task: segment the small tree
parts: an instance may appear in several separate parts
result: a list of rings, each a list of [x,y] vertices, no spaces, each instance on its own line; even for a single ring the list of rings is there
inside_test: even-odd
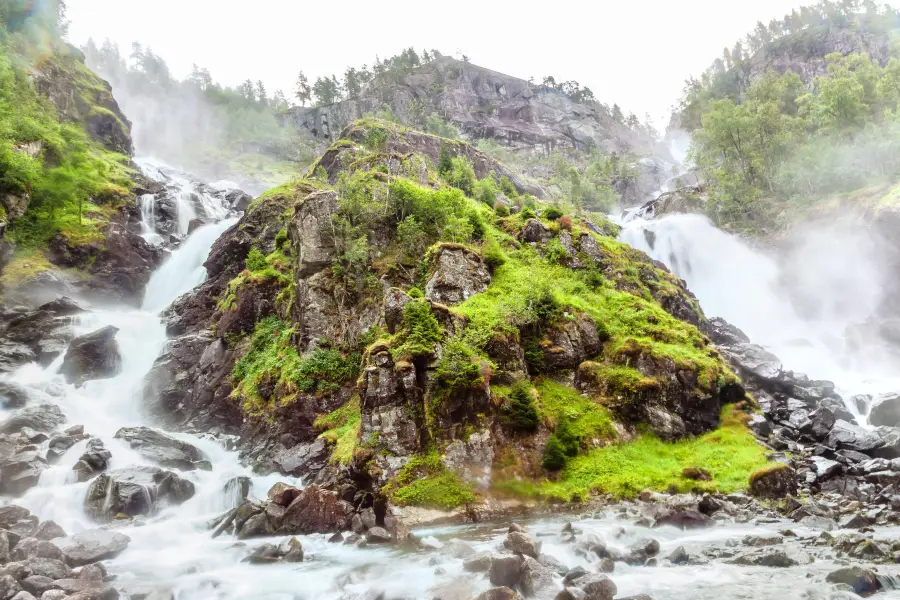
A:
[[[303,107],[311,100],[311,95],[312,91],[308,83],[308,79],[302,71],[299,74],[296,86],[295,95]]]

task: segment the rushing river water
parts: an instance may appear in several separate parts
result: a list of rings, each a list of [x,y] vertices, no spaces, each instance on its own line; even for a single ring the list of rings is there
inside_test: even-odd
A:
[[[197,492],[191,500],[134,522],[115,525],[132,539],[126,551],[106,564],[121,588],[131,593],[163,592],[162,598],[182,600],[316,600],[339,600],[384,598],[466,600],[490,585],[484,576],[464,572],[461,559],[448,556],[438,547],[455,537],[466,539],[476,551],[496,551],[506,532],[502,524],[435,528],[415,532],[433,548],[415,553],[384,547],[359,548],[327,542],[327,536],[302,536],[307,560],[301,564],[251,565],[242,561],[253,546],[273,540],[254,540],[245,545],[226,535],[213,540],[208,524],[240,501],[225,491],[228,481],[241,475],[252,478],[251,496],[262,497],[276,480],[302,485],[280,475],[256,476],[240,463],[236,452],[227,450],[220,440],[179,433],[171,434],[200,448],[212,465],[212,471],[189,471],[181,474],[195,483]],[[215,239],[236,221],[214,196],[203,196],[203,205],[218,222],[196,229],[150,279],[142,309],[98,309],[77,318],[77,334],[87,333],[107,325],[115,325],[123,362],[121,373],[112,379],[90,381],[81,387],[69,386],[57,372],[62,358],[45,369],[31,364],[11,374],[10,379],[29,388],[35,397],[60,406],[71,424],[83,424],[88,435],[101,438],[112,454],[110,469],[151,464],[114,435],[122,426],[154,425],[141,406],[143,378],[167,343],[165,329],[158,314],[174,300],[204,280],[203,264]],[[793,319],[776,299],[760,292],[759,281],[774,282],[774,267],[714,229],[691,220],[661,221],[653,227],[657,234],[656,250],[647,248],[639,228],[625,229],[625,239],[670,263],[675,271],[686,279],[710,314],[722,314],[778,350],[797,367],[830,373],[831,363],[807,363],[822,356],[803,349],[790,353]],[[835,562],[826,560],[785,569],[728,565],[719,559],[693,566],[634,567],[619,564],[613,576],[621,596],[646,592],[657,600],[802,599],[851,597],[831,590],[823,578]],[[87,444],[83,441],[70,449],[58,464],[44,472],[38,485],[17,501],[45,520],[53,519],[71,534],[98,527],[82,510],[88,483],[74,483],[72,469]],[[732,523],[688,533],[665,527],[651,531],[661,544],[661,558],[680,545],[698,556],[711,546],[732,544],[749,534],[775,533],[791,524]],[[622,547],[650,533],[611,511],[572,520],[584,534],[596,534]],[[597,566],[557,537],[565,519],[551,518],[528,523],[531,535],[544,541],[543,551],[568,567]],[[744,271],[721,269],[725,251],[744,260]],[[180,186],[183,200],[196,193],[186,178],[169,180],[170,185]],[[719,254],[704,260],[711,243]],[[799,535],[814,536],[819,532],[796,530]],[[703,244],[702,252],[690,250],[692,244]],[[145,216],[154,214],[145,201]]]

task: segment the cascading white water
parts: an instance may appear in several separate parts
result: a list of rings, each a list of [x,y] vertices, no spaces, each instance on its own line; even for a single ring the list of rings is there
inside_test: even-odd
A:
[[[680,214],[649,221],[634,219],[624,224],[620,239],[665,264],[678,276],[685,280],[708,317],[719,316],[742,329],[754,342],[766,347],[783,361],[785,369],[803,372],[813,378],[834,380],[842,395],[900,391],[900,379],[896,364],[882,352],[869,353],[847,343],[846,330],[870,318],[881,300],[882,278],[869,241],[863,236],[831,231],[805,234],[788,263],[781,262],[749,246],[739,238],[715,228],[704,216]],[[800,297],[804,301],[797,306],[791,299]]]

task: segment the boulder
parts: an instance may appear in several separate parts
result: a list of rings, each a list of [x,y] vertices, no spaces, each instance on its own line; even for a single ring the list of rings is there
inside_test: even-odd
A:
[[[7,434],[17,433],[26,428],[41,432],[51,432],[65,422],[65,417],[58,406],[51,404],[41,404],[24,408],[16,412],[0,424],[0,433]]]
[[[89,334],[72,339],[59,372],[64,375],[69,384],[80,384],[89,380],[111,378],[118,374],[121,368],[121,358],[115,337],[119,329],[110,325]]]
[[[11,557],[13,561],[24,561],[36,558],[59,560],[64,561],[65,557],[61,549],[52,542],[44,540],[39,540],[35,538],[25,538],[18,542],[12,552]]]
[[[0,599],[6,600],[10,600],[22,591],[22,588],[18,582],[10,575],[3,575],[0,579]]]
[[[483,292],[491,282],[491,277],[480,255],[472,250],[461,246],[447,244],[440,246],[433,260],[434,272],[425,287],[425,298],[448,305],[460,304],[473,295]]]
[[[197,463],[205,460],[203,453],[194,446],[170,436],[157,430],[146,427],[137,427],[133,428],[122,428],[115,434],[115,438],[126,442],[143,457],[158,464],[163,467],[183,470],[187,471],[197,469]]]
[[[519,584],[524,594],[529,597],[542,597],[552,590],[556,588],[553,571],[530,556],[525,556],[522,564],[520,570],[521,575]]]
[[[542,244],[548,241],[552,236],[552,232],[537,219],[531,218],[526,223],[520,235],[521,242],[532,244]]]
[[[0,408],[7,410],[15,409],[24,407],[29,402],[30,394],[27,389],[12,382],[2,381],[0,384]]]
[[[749,479],[749,490],[752,495],[768,499],[781,499],[789,494],[793,495],[797,493],[796,471],[788,466],[780,463],[775,463],[769,466],[752,473]]]
[[[663,510],[656,518],[654,523],[654,527],[667,526],[672,526],[683,530],[708,527],[713,524],[712,518],[694,509],[686,509],[674,507],[670,507]]]
[[[577,587],[585,593],[584,600],[611,600],[617,593],[617,588],[614,582],[605,575],[590,574],[579,579],[575,582]]]
[[[728,562],[738,565],[785,568],[795,566],[799,564],[796,560],[787,555],[784,551],[778,550],[766,550],[761,552],[757,552],[740,555]]]
[[[73,466],[73,470],[76,474],[77,480],[80,482],[88,481],[98,474],[107,470],[110,458],[113,456],[105,447],[101,439],[95,438],[88,441],[86,451],[81,456],[78,462]]]
[[[884,439],[874,431],[866,429],[841,419],[836,421],[831,430],[826,441],[827,446],[840,450],[845,449],[868,454],[884,445]]]
[[[472,600],[519,600],[519,595],[514,590],[507,587],[494,587],[479,594]]]
[[[155,467],[142,466],[114,470],[102,474],[93,481],[88,488],[84,503],[86,512],[94,518],[103,521],[109,521],[121,514],[130,517],[151,514],[159,504],[179,504],[191,498],[194,494],[194,486],[192,482],[181,478],[174,473]]]
[[[871,425],[896,427],[900,426],[900,394],[896,393],[879,394],[872,400],[868,420]]]
[[[22,494],[29,489],[37,485],[42,472],[49,466],[38,451],[29,450],[18,453],[14,456],[0,462],[0,494],[17,496]]]
[[[536,559],[539,557],[541,544],[535,542],[525,533],[517,531],[513,531],[507,535],[504,541],[504,547],[513,552]]]
[[[860,567],[854,566],[839,569],[828,574],[826,578],[826,582],[837,585],[841,584],[850,586],[855,594],[864,597],[877,593],[883,587],[877,575],[873,571]]]
[[[56,540],[55,543],[62,551],[68,564],[73,567],[83,566],[103,560],[113,558],[126,549],[130,541],[129,537],[121,533],[102,529],[95,529],[82,532],[71,536]]]
[[[332,533],[345,530],[348,526],[353,507],[347,503],[339,499],[336,493],[322,488],[316,485],[310,485],[302,490],[301,494],[294,499],[285,511],[282,529],[282,533],[287,535],[321,533]]]
[[[521,578],[522,565],[524,560],[521,556],[515,555],[513,556],[496,556],[492,557],[489,573],[489,578],[491,583],[496,586],[515,587],[519,582]]]
[[[43,305],[34,310],[14,316],[4,324],[0,325],[3,329],[0,339],[0,371],[9,371],[24,364],[35,361],[44,366],[48,366],[54,359],[65,351],[68,344],[75,337],[72,317],[84,311],[73,301],[65,296]]]

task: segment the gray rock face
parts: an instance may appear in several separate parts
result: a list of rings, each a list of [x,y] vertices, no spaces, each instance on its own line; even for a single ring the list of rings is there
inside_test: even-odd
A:
[[[51,432],[65,422],[65,417],[58,406],[50,404],[40,404],[42,405],[29,406],[15,413],[0,425],[0,433],[6,434],[17,433],[26,428],[41,432]]]
[[[95,529],[79,533],[72,536],[59,539],[54,542],[62,551],[68,564],[72,567],[76,567],[115,557],[127,548],[130,538],[122,533],[100,529]]]
[[[55,358],[64,352],[68,344],[75,336],[72,321],[73,316],[84,311],[73,300],[63,297],[42,305],[34,310],[16,315],[5,321],[0,321],[0,371],[7,371],[29,362],[36,361],[45,366],[50,364]]]
[[[491,282],[491,277],[480,255],[466,248],[445,245],[439,251],[435,259],[435,271],[425,287],[425,297],[444,304],[453,305],[461,303],[473,295],[483,292]]]
[[[495,556],[492,559],[489,571],[490,582],[496,586],[515,587],[519,582],[521,578],[522,565],[524,561],[520,556]]]
[[[298,276],[309,276],[330,265],[333,258],[333,248],[325,234],[331,222],[331,217],[337,210],[337,193],[332,191],[321,191],[310,194],[303,202],[296,212],[288,227],[288,233],[296,248],[299,248],[299,269]]]
[[[109,521],[121,513],[130,517],[151,514],[159,503],[179,504],[191,498],[194,493],[194,486],[192,482],[182,479],[170,471],[165,471],[157,467],[133,467],[111,471],[100,475],[91,484],[87,491],[84,503],[86,512],[96,519],[102,521]]]
[[[116,327],[108,326],[91,333],[74,339],[70,344],[60,370],[68,382],[80,384],[87,380],[102,379],[113,377],[121,370],[121,359],[115,336],[118,331]]]
[[[868,419],[871,425],[880,426],[888,426],[895,427],[900,426],[900,394],[894,393],[877,395],[872,401],[871,407]]]
[[[826,578],[826,582],[834,584],[844,584],[850,586],[855,594],[865,597],[874,594],[882,589],[882,585],[877,576],[873,571],[859,567],[854,566],[839,569],[831,573]]]
[[[124,440],[135,450],[144,457],[158,464],[163,467],[184,470],[193,470],[197,468],[197,463],[206,459],[201,451],[192,445],[174,438],[157,430],[146,427],[138,427],[136,428],[122,428],[115,434],[115,438]]]
[[[78,481],[83,482],[89,480],[99,473],[106,471],[108,467],[108,462],[112,455],[105,447],[104,443],[99,438],[95,438],[88,441],[86,452],[82,454],[78,462],[73,466],[73,470],[76,474]]]

